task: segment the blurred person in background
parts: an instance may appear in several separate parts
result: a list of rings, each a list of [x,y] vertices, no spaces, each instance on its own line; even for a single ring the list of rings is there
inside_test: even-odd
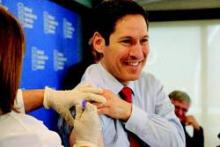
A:
[[[193,115],[186,115],[187,112],[191,104],[191,100],[188,94],[185,92],[178,90],[173,90],[169,95],[170,98],[175,108],[175,112],[181,123],[184,129],[184,130],[186,137],[186,147],[204,147],[204,134],[203,129],[200,125],[196,119]],[[190,136],[188,132],[186,130],[186,126],[191,126],[193,129],[193,136]]]

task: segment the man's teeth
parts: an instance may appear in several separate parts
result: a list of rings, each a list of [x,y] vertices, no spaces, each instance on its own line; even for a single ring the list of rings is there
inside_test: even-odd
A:
[[[128,62],[128,65],[137,66],[139,63],[140,62]]]

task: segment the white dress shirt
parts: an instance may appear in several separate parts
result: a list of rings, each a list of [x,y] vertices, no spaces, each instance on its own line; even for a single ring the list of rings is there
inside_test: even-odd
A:
[[[159,81],[155,79],[151,74],[142,73],[139,79],[135,81],[130,81],[128,85],[133,91],[132,113],[128,121],[123,123],[119,120],[113,119],[107,116],[102,115],[101,119],[103,131],[103,136],[105,147],[129,147],[130,145],[126,132],[123,126],[124,124],[126,129],[134,133],[145,142],[149,145],[153,147],[185,147],[185,138],[183,129],[179,121],[174,112],[174,108],[169,99],[166,93],[164,92],[163,87]],[[82,77],[82,81],[87,81],[98,87],[108,89],[112,91],[117,95],[123,87],[123,85],[109,73],[103,68],[104,67],[100,64],[94,64],[89,66]]]

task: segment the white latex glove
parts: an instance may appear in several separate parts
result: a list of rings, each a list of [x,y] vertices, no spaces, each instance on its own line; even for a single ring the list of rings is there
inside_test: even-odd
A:
[[[69,125],[74,126],[74,119],[71,114],[69,109],[73,106],[78,105],[76,104],[81,104],[83,100],[93,101],[103,103],[107,102],[106,101],[104,97],[98,94],[101,94],[103,90],[99,88],[94,87],[91,85],[87,83],[83,83],[85,84],[79,84],[78,86],[71,90],[59,91],[57,91],[47,87],[45,89],[44,96],[44,100],[43,104],[45,108],[52,108],[56,111],[66,120]]]
[[[76,142],[74,146],[75,147],[97,147],[98,142],[97,142],[101,132],[101,125],[99,119],[99,118],[96,107],[93,105],[89,103],[87,103],[87,105],[85,109],[84,109],[79,105],[76,106],[76,115],[75,119],[74,130]]]

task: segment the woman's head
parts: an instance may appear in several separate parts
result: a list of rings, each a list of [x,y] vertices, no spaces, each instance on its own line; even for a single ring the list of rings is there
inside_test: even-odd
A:
[[[22,59],[24,51],[24,36],[23,31],[18,21],[8,12],[4,8],[0,6],[0,92],[0,108],[3,113],[5,113],[10,112],[13,107],[14,101],[19,84],[20,75],[22,62]]]

